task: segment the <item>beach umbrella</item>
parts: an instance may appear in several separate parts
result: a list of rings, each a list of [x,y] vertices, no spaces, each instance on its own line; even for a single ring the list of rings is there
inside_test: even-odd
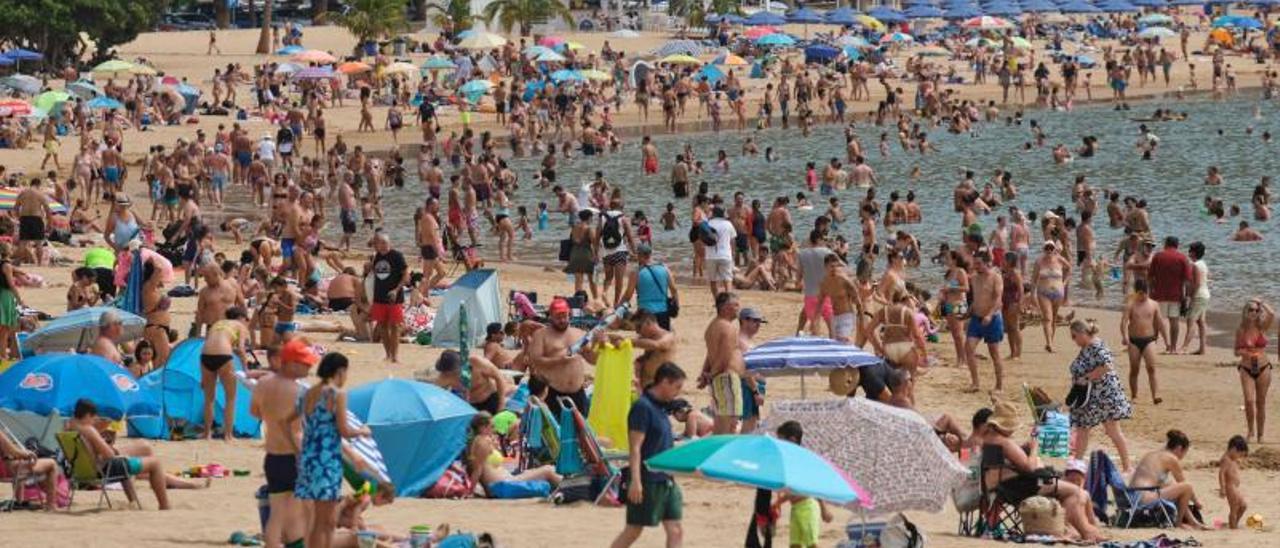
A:
[[[744,58],[735,54],[726,52],[716,57],[712,62],[714,64],[728,66],[745,66],[749,64]]]
[[[615,38],[623,39],[627,39],[638,38],[642,36],[640,33],[630,29],[621,29],[610,33],[610,37]]]
[[[1144,15],[1137,20],[1138,23],[1146,25],[1166,25],[1173,22],[1173,18],[1168,15],[1160,13],[1153,13]]]
[[[14,439],[25,444],[32,440],[41,448],[52,450],[59,447],[55,435],[63,429],[64,418],[58,412],[51,412],[47,416],[26,411],[17,411],[5,409],[0,409],[0,427],[7,429]]]
[[[554,82],[559,83],[567,81],[575,81],[579,82],[587,80],[580,71],[567,69],[561,69],[551,73],[550,77]]]
[[[785,15],[786,22],[796,24],[818,24],[823,22],[823,18],[820,14],[813,10],[808,8],[802,8],[791,11]]]
[[[1138,37],[1146,39],[1155,38],[1163,38],[1177,36],[1176,32],[1165,27],[1153,26],[1144,29],[1138,33]]]
[[[871,44],[865,39],[860,36],[852,35],[841,36],[837,41],[837,44],[844,47],[865,48],[871,47]]]
[[[16,62],[29,61],[39,61],[43,59],[43,54],[39,52],[20,48],[14,48],[4,52],[3,56]]]
[[[969,472],[943,444],[931,425],[917,412],[887,405],[863,398],[846,398],[817,401],[781,401],[773,403],[760,430],[769,432],[790,419],[799,422],[804,429],[804,444],[842,470],[869,493],[872,513],[879,515],[914,510],[938,512],[949,502],[952,489],[966,478]]]
[[[951,57],[951,52],[945,48],[937,46],[929,46],[915,52],[917,55],[933,57]]]
[[[47,112],[51,112],[56,108],[58,104],[68,101],[73,97],[65,91],[55,90],[42,93],[33,98],[32,105],[36,108]]]
[[[752,40],[771,34],[783,32],[783,31],[772,26],[760,26],[747,29],[743,34],[747,38]]]
[[[102,314],[109,311],[117,315],[123,323],[123,332],[118,342],[128,342],[142,337],[146,319],[140,316],[113,307],[100,306],[79,309],[62,315],[48,322],[28,336],[23,344],[26,349],[36,353],[75,351],[85,350],[99,335],[99,319]]]
[[[1215,18],[1212,23],[1212,27],[1217,28],[1225,28],[1258,29],[1264,28],[1263,23],[1251,17],[1229,15]]]
[[[6,99],[0,99],[0,116],[28,116],[33,113],[33,109],[29,102],[19,99],[10,98]],[[13,198],[10,200],[7,208],[4,207],[4,191],[7,189],[0,189],[0,209],[13,209],[13,199],[16,199],[17,191],[12,191]]]
[[[25,116],[34,114],[36,111],[30,104],[24,101],[16,99],[4,99],[0,101],[0,108],[10,109],[13,115]],[[14,188],[0,187],[0,211],[8,211],[14,209],[16,202],[16,198],[20,191]],[[56,213],[67,213],[67,209],[65,205],[49,198],[48,202],[50,210]]]
[[[880,40],[881,44],[888,43],[909,43],[914,41],[914,38],[908,34],[900,32],[893,32],[882,36]]]
[[[351,62],[345,62],[337,66],[337,72],[348,75],[364,73],[373,70],[371,66],[365,63],[358,61]]]
[[[304,68],[293,73],[291,78],[305,80],[312,80],[327,79],[335,77],[334,71],[328,67],[322,66],[314,66]]]
[[[88,107],[95,110],[114,110],[121,109],[125,106],[120,102],[112,98],[104,96],[100,96],[92,99],[87,102]]]
[[[896,24],[906,21],[905,15],[900,11],[884,5],[879,5],[868,10],[866,14],[885,24]]]
[[[338,61],[333,55],[327,52],[319,50],[307,50],[293,54],[290,58],[291,60],[303,63],[307,63],[330,64]]]
[[[1034,48],[1031,42],[1025,38],[1020,36],[1013,36],[1009,38],[1011,46],[1016,49],[1023,50],[1028,50]]]
[[[148,392],[144,392],[128,370],[99,356],[90,354],[55,353],[36,356],[21,360],[0,375],[0,407],[46,415],[55,411],[64,416],[72,416],[77,400],[88,399],[96,405],[101,416],[116,420],[128,415],[158,412],[158,403]]]
[[[499,35],[485,31],[478,31],[473,34],[463,39],[458,43],[458,47],[465,49],[477,50],[498,48],[507,44],[507,40],[503,37]]]
[[[557,53],[551,48],[538,45],[534,45],[525,48],[522,52],[523,55],[530,58],[535,58],[544,53]]]
[[[448,58],[440,55],[436,55],[429,58],[423,63],[422,68],[429,70],[443,70],[456,68],[456,65]]]
[[[588,69],[580,71],[581,76],[587,80],[596,81],[609,81],[613,79],[613,76],[608,72],[596,69]]]
[[[802,446],[765,435],[717,435],[703,438],[674,447],[647,459],[645,463],[650,470],[680,474],[694,475],[707,479],[772,490],[782,490],[839,504],[851,504],[868,499],[865,492],[846,475],[821,456]]]
[[[410,63],[404,62],[396,62],[389,65],[383,69],[384,74],[392,75],[396,74],[407,75],[405,76],[418,74],[418,67]]]
[[[961,23],[962,28],[973,30],[1003,30],[1013,28],[1013,25],[1007,20],[999,17],[981,16],[966,20]]]
[[[851,26],[857,24],[857,12],[851,8],[847,7],[843,7],[829,11],[825,14],[823,19],[825,23],[829,24],[845,26]]]
[[[706,52],[707,48],[700,44],[691,40],[673,40],[664,44],[653,51],[653,55],[660,57],[665,57],[670,55],[679,54],[692,56],[701,54]]]
[[[699,70],[697,78],[704,79],[712,85],[716,84],[722,80],[725,75],[723,71],[714,64],[706,64]]]
[[[1137,6],[1153,8],[1163,8],[1168,6],[1169,4],[1168,0],[1131,0],[1131,3]]]
[[[135,66],[131,63],[119,60],[111,60],[98,64],[90,70],[94,75],[102,77],[115,77],[124,74],[128,74],[130,70]]]
[[[945,12],[940,8],[927,4],[916,4],[903,11],[904,16],[908,19],[917,19],[942,18]]]
[[[0,54],[0,66],[12,66],[17,62],[10,58],[6,57],[2,54]]]
[[[993,47],[998,43],[985,37],[976,37],[972,38],[965,42],[965,45],[969,47]]]
[[[129,435],[150,439],[168,439],[173,423],[184,422],[191,425],[203,425],[204,392],[201,386],[202,367],[200,363],[205,340],[201,338],[188,338],[176,345],[172,350],[164,366],[142,376],[138,381],[139,385],[160,403],[158,411],[152,415],[134,415],[129,418]],[[244,375],[245,366],[235,354],[232,354],[232,369],[238,379],[235,385],[235,408],[232,421],[233,433],[236,437],[258,438],[261,433],[261,422],[250,413],[252,392]],[[215,383],[213,415],[215,428],[225,428],[223,420],[226,403],[226,393],[221,383]]]
[[[1059,11],[1058,6],[1049,0],[1023,0],[1018,4],[1022,11],[1028,13],[1050,13]]]
[[[294,55],[305,51],[304,48],[298,45],[289,45],[276,50],[275,53],[277,55]]]
[[[281,63],[276,66],[275,73],[279,75],[290,75],[302,70],[304,66],[294,63]]]
[[[944,11],[943,18],[949,20],[963,20],[982,16],[983,12],[976,6],[970,5],[957,5],[948,8]]]
[[[39,92],[42,87],[42,81],[32,76],[23,74],[14,74],[0,78],[0,85],[16,90],[24,94],[33,95]]]
[[[407,496],[416,496],[432,485],[466,445],[466,432],[472,416],[477,412],[468,403],[446,390],[432,384],[400,379],[387,379],[352,388],[348,396],[348,409],[369,426],[385,460],[387,473],[399,492]]]
[[[776,33],[778,34],[771,34],[759,37],[753,42],[758,46],[783,47],[791,46],[795,45],[795,40],[786,34]]]
[[[141,64],[133,64],[128,70],[129,74],[134,75],[154,76],[159,73],[152,67]]]
[[[546,47],[554,47],[567,41],[564,37],[556,36],[545,36],[537,41],[538,45]]]
[[[1076,0],[1059,5],[1059,9],[1062,13],[1067,14],[1096,13],[1102,13],[1102,10],[1097,7],[1082,0]]]
[[[102,94],[101,90],[90,81],[81,80],[66,84],[65,90],[72,94],[83,99],[89,99]]]
[[[567,58],[552,50],[546,50],[537,55],[534,59],[537,62],[565,62]]]
[[[458,91],[465,95],[481,95],[487,92],[495,86],[491,81],[483,79],[476,79],[468,82],[459,87]]]
[[[846,46],[842,48],[842,52],[850,59],[857,60],[863,57],[862,51],[857,48],[850,46]]]
[[[882,363],[882,359],[855,346],[839,342],[829,338],[813,337],[786,337],[767,342],[756,347],[745,353],[743,358],[748,371],[769,376],[862,367]]]
[[[750,15],[742,23],[748,26],[757,26],[768,25],[773,26],[786,24],[787,20],[782,16],[766,11],[760,11]]]
[[[982,11],[988,16],[1011,17],[1015,17],[1022,14],[1023,10],[1019,7],[1010,3],[1003,3],[993,4],[995,3],[982,7]]]
[[[839,56],[841,52],[840,49],[824,44],[813,44],[804,49],[805,63],[816,62],[827,62]]]
[[[1105,13],[1124,13],[1141,11],[1137,6],[1125,0],[1103,0],[1095,3],[1095,6]]]
[[[673,54],[656,61],[661,64],[672,64],[699,65],[703,63],[701,61],[689,55],[679,54]]]

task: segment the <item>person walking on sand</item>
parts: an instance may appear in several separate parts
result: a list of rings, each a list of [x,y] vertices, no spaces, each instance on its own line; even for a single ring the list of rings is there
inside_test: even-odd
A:
[[[389,238],[385,233],[380,232],[374,235],[374,248],[375,254],[366,266],[367,274],[373,276],[373,295],[369,318],[376,323],[385,353],[385,359],[390,363],[398,363],[399,336],[400,326],[404,316],[403,307],[404,299],[403,288],[409,284],[410,272],[404,257],[399,251],[392,248]]]
[[[1247,427],[1247,438],[1262,442],[1265,423],[1265,414],[1268,391],[1272,376],[1272,366],[1267,355],[1269,344],[1266,335],[1274,324],[1275,314],[1272,306],[1255,297],[1245,305],[1240,322],[1235,335],[1235,355],[1241,359],[1237,369],[1243,394],[1243,406]]]
[[[1053,343],[1056,333],[1059,307],[1066,301],[1066,286],[1070,276],[1070,263],[1059,253],[1057,244],[1051,240],[1044,243],[1044,252],[1040,258],[1036,260],[1032,273],[1031,280],[1042,319],[1041,324],[1044,332],[1046,352],[1053,352]]]
[[[347,420],[347,394],[342,388],[346,381],[349,361],[342,353],[329,352],[319,362],[317,373],[321,382],[305,391],[295,413],[302,420],[303,430],[298,466],[299,470],[294,495],[309,511],[309,526],[305,544],[309,548],[327,548],[331,546],[336,528],[337,506],[342,497],[343,469],[341,439],[371,436],[373,432],[366,426],[352,428]]]
[[[854,331],[858,321],[857,315],[865,308],[856,285],[845,275],[846,267],[838,256],[833,253],[824,257],[825,276],[820,283],[816,298],[819,302],[830,303],[832,313],[829,336],[836,341],[847,344],[852,344]]]
[[[1070,407],[1071,423],[1075,435],[1074,458],[1080,459],[1088,455],[1089,431],[1101,423],[1115,445],[1120,456],[1122,468],[1127,471],[1130,464],[1126,440],[1117,421],[1131,418],[1132,408],[1125,394],[1119,378],[1114,369],[1114,361],[1111,353],[1097,333],[1098,327],[1091,322],[1076,320],[1070,326],[1070,338],[1082,349],[1069,367],[1072,378],[1072,388],[1068,398]]]
[[[627,548],[637,540],[645,528],[662,524],[666,537],[666,547],[673,548],[681,546],[683,542],[682,515],[682,491],[670,475],[650,470],[643,462],[651,457],[673,447],[673,433],[665,408],[681,393],[685,379],[685,372],[676,364],[668,362],[658,367],[653,381],[632,405],[628,414],[629,465],[624,471],[626,512],[626,525],[611,544],[611,548]]]
[[[1168,336],[1164,331],[1164,320],[1161,308],[1156,302],[1149,298],[1147,282],[1140,279],[1134,281],[1134,293],[1125,306],[1121,318],[1120,328],[1122,345],[1127,347],[1130,368],[1128,378],[1131,398],[1137,398],[1139,374],[1144,361],[1150,384],[1153,404],[1159,405],[1163,400],[1158,396],[1156,372],[1156,356],[1151,344],[1155,342],[1163,335]],[[1176,320],[1169,320],[1171,324],[1176,324]]]
[[[1190,302],[1186,316],[1186,332],[1180,350],[1185,354],[1191,342],[1193,330],[1198,334],[1199,347],[1191,354],[1204,355],[1206,346],[1206,331],[1207,327],[1206,314],[1209,307],[1211,296],[1209,284],[1209,270],[1204,258],[1206,250],[1205,245],[1198,241],[1189,245],[1188,252],[1193,265],[1192,277],[1188,286],[1188,291],[1191,295]]]
[[[1162,325],[1167,321],[1167,330],[1165,334],[1165,354],[1176,354],[1178,337],[1180,333],[1178,319],[1182,317],[1182,308],[1188,296],[1188,286],[1193,277],[1193,268],[1190,260],[1178,250],[1179,241],[1176,237],[1170,236],[1164,240],[1164,249],[1152,256],[1148,272],[1151,296],[1159,305],[1162,316]]]
[[[266,454],[263,462],[270,512],[263,534],[265,548],[278,548],[304,545],[308,528],[302,506],[295,498],[298,476],[298,452],[303,443],[298,408],[300,387],[297,381],[306,377],[310,368],[318,363],[319,359],[304,338],[295,338],[282,346],[279,353],[280,366],[258,382],[253,391],[249,413],[263,422],[265,433],[263,443]]]
[[[209,37],[206,55],[211,57],[216,50],[218,55],[222,55],[222,52],[220,48],[217,44],[217,35],[216,30],[209,30]]]
[[[1004,322],[1002,314],[1002,295],[1004,287],[1002,275],[992,267],[990,253],[984,249],[974,254],[974,272],[969,281],[973,297],[966,332],[964,360],[970,372],[971,384],[968,391],[980,391],[975,350],[979,340],[986,343],[995,374],[994,392],[1003,391],[1003,364],[999,346],[1004,338]]]

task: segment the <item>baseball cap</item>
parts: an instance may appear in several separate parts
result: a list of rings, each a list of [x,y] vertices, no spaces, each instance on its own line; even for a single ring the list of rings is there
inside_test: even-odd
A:
[[[567,300],[560,298],[555,298],[548,307],[548,314],[568,314],[570,311],[570,306]]]
[[[284,344],[280,351],[280,355],[281,363],[300,363],[309,367],[314,366],[319,362],[319,357],[305,340],[301,338],[295,338]]]
[[[761,323],[768,323],[760,312],[753,308],[748,307],[741,309],[738,316],[739,320],[750,320],[757,321]]]
[[[647,256],[652,254],[652,247],[648,244],[642,243],[636,246],[636,253],[639,255],[643,255]]]

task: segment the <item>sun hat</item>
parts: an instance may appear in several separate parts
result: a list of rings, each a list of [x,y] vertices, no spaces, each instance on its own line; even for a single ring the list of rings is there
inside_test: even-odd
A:
[[[1000,432],[1006,435],[1010,435],[1021,426],[1016,409],[1011,403],[1000,401],[993,404],[994,411],[987,423]]]

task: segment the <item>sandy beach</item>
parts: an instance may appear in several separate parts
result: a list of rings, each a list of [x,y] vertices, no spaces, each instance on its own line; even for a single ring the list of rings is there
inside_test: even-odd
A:
[[[160,513],[150,492],[142,492],[143,511],[94,509],[97,492],[81,492],[69,513],[18,512],[0,516],[1,546],[133,546],[222,545],[233,531],[258,532],[258,514],[253,492],[263,483],[261,442],[257,440],[147,442],[171,471],[212,462],[251,471],[250,476],[216,479],[207,491],[169,491],[174,510]],[[1243,433],[1240,385],[1227,331],[1235,317],[1233,311],[1217,311],[1220,315],[1212,346],[1204,356],[1161,356],[1159,372],[1165,402],[1155,407],[1146,396],[1136,399],[1133,419],[1121,423],[1135,457],[1162,445],[1166,429],[1177,428],[1187,433],[1193,442],[1184,464],[1210,520],[1227,517],[1227,503],[1216,495],[1216,462],[1231,434]],[[503,547],[605,546],[623,526],[623,511],[582,504],[558,508],[546,502],[475,499],[458,501],[405,498],[367,513],[366,520],[401,534],[413,525],[449,523],[455,530],[492,533]],[[122,59],[143,57],[167,73],[208,89],[213,68],[234,62],[249,66],[266,60],[251,53],[258,31],[218,31],[222,56],[204,56],[207,33],[146,33],[120,50]],[[1280,477],[1280,445],[1273,441],[1254,448],[1254,464],[1244,471],[1242,487],[1252,513],[1260,513],[1269,525],[1264,533],[1249,530],[1197,532],[1107,528],[1106,536],[1137,541],[1163,532],[1179,538],[1193,537],[1206,546],[1243,547],[1280,545],[1280,491],[1273,488]],[[685,497],[684,526],[686,546],[733,546],[741,544],[751,510],[752,490],[695,479],[681,479]],[[1006,397],[1018,398],[1023,383],[1044,388],[1051,396],[1065,396],[1070,380],[1067,366],[1077,351],[1060,330],[1056,353],[1046,353],[1038,326],[1026,328],[1023,359],[1006,366]],[[406,378],[433,364],[441,349],[414,345],[402,346],[400,365],[388,366],[377,345],[333,341],[330,334],[312,337],[329,350],[344,352],[353,362],[348,387],[388,377]],[[967,421],[974,410],[989,403],[986,395],[961,393],[969,381],[966,369],[934,366],[917,382],[916,397],[925,416],[945,412]],[[677,361],[693,377],[705,354],[702,332],[712,314],[712,298],[704,284],[680,283],[682,314],[673,322],[678,341]],[[802,297],[797,293],[743,291],[742,302],[761,311],[768,320],[758,340],[791,335]],[[515,288],[549,295],[565,293],[569,288],[561,271],[531,265],[501,264],[502,295]],[[153,144],[169,144],[202,128],[209,132],[232,119],[205,117],[199,123],[127,134],[125,155],[135,162]],[[989,546],[992,542],[957,536],[957,513],[949,506],[941,514],[909,513],[909,517],[924,528],[931,546]],[[69,268],[28,267],[48,280],[47,287],[22,291],[27,305],[55,314],[65,309],[65,292],[70,279]],[[393,145],[389,132],[357,133],[358,103],[326,111],[332,128],[352,144],[380,151]],[[337,27],[306,28],[305,47],[341,53],[350,50],[355,39]],[[1118,312],[1074,307],[1075,317],[1096,319],[1109,346],[1120,356]],[[1167,96],[1188,78],[1185,62],[1174,64],[1174,87],[1153,84],[1130,88],[1130,98],[1157,98],[1155,105],[1173,104]],[[41,155],[34,146],[26,151],[0,150],[0,163],[12,170],[36,173]],[[771,378],[767,401],[801,398],[801,378]],[[1241,89],[1257,85],[1266,66],[1245,58],[1232,58]],[[844,524],[858,515],[839,509],[833,522],[823,526],[822,546],[833,546],[844,537]],[[647,32],[640,39],[612,40],[613,48],[633,52],[649,51],[668,37]],[[195,298],[173,300],[173,327],[183,333],[193,318]],[[999,99],[999,86],[992,84],[954,86],[963,98]],[[645,133],[634,106],[629,104],[615,119],[631,133]],[[830,398],[824,377],[804,378],[809,398]],[[568,37],[598,52],[606,34],[571,33]],[[928,349],[946,363],[956,362],[950,342],[945,338]],[[1093,70],[1094,99],[1109,98],[1102,69]],[[708,394],[687,384],[686,396],[699,408],[709,403]],[[62,139],[61,154],[64,170],[74,157],[75,139]],[[662,533],[649,529],[637,546],[661,546]],[[1197,59],[1201,88],[1207,87],[1209,58]],[[1108,439],[1095,429],[1092,446],[1113,451]],[[442,120],[446,132],[461,126],[454,111]],[[252,137],[269,130],[263,121],[247,123]],[[400,145],[417,144],[416,128],[410,127]],[[985,387],[991,384],[990,363],[979,364]],[[874,103],[857,102],[850,110],[866,113]],[[78,259],[81,249],[61,248],[64,255]],[[487,115],[477,128],[498,129]],[[221,240],[218,248],[238,254],[240,250]],[[132,177],[128,188],[141,198],[141,188]],[[1278,405],[1272,398],[1266,414],[1274,418]],[[785,515],[777,541],[786,542]],[[378,107],[373,116],[380,127],[384,108]],[[359,265],[364,257],[355,253],[347,264]],[[0,497],[9,497],[10,486],[0,485]],[[1120,357],[1120,374],[1127,373],[1127,361]],[[873,96],[884,95],[873,82]],[[1201,34],[1191,44],[1204,43]]]

